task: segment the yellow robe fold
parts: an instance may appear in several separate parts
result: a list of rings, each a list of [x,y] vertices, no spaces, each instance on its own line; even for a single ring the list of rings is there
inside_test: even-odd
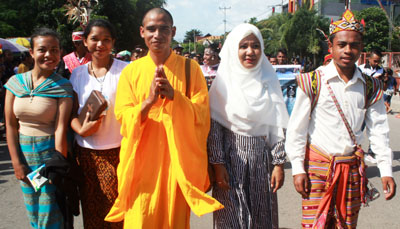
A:
[[[219,202],[204,193],[209,184],[207,169],[207,161],[206,144],[210,123],[209,108],[207,86],[199,65],[191,60],[191,72],[190,99],[185,96],[185,58],[172,52],[164,65],[164,71],[174,90],[174,100],[160,99],[151,109],[145,122],[141,123],[141,103],[148,97],[156,66],[149,55],[133,62],[124,69],[121,74],[117,91],[115,109],[116,118],[121,124],[121,132],[123,139],[121,143],[120,162],[117,171],[119,196],[106,218],[107,221],[115,222],[124,220],[124,228],[189,228],[190,209],[199,216],[223,208]]]

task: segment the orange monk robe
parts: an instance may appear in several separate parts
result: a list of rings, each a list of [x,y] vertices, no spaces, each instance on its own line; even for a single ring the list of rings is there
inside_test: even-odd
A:
[[[199,216],[223,208],[219,202],[204,193],[209,184],[207,169],[207,161],[206,144],[210,121],[208,97],[206,82],[199,66],[195,61],[191,61],[191,71],[190,100],[185,94],[186,83],[185,76],[185,58],[171,53],[164,65],[165,73],[174,90],[174,100],[160,99],[151,109],[146,120],[141,124],[141,111],[142,102],[148,97],[156,66],[149,55],[133,62],[122,71],[120,78],[116,97],[115,114],[121,125],[121,132],[123,139],[121,143],[120,162],[117,171],[119,196],[106,218],[107,221],[115,222],[124,220],[124,228],[189,228],[190,209]]]

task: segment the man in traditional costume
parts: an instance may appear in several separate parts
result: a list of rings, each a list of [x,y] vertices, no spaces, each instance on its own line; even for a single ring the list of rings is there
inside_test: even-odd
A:
[[[365,203],[368,194],[366,188],[367,181],[365,171],[363,152],[359,145],[363,138],[362,125],[365,119],[367,132],[372,148],[376,155],[385,197],[389,201],[395,194],[396,185],[392,176],[392,152],[389,146],[389,130],[387,118],[382,98],[382,85],[378,80],[361,73],[355,64],[363,48],[362,42],[364,29],[363,25],[354,19],[354,15],[347,9],[341,20],[334,22],[330,25],[330,33],[329,46],[332,52],[332,61],[327,65],[313,72],[302,74],[297,77],[298,86],[296,100],[287,131],[286,151],[291,162],[295,189],[303,196],[302,207],[303,213],[302,228],[356,228],[361,203]]]
[[[140,31],[141,35],[149,49],[148,55],[133,62],[124,69],[121,74],[116,96],[115,113],[117,119],[121,124],[121,132],[123,139],[121,143],[120,162],[117,171],[119,196],[105,220],[115,222],[124,220],[124,228],[190,228],[190,209],[199,216],[223,208],[221,204],[204,192],[209,186],[206,145],[207,136],[209,131],[210,121],[208,96],[206,82],[197,63],[174,53],[169,47],[176,30],[171,14],[164,9],[155,8],[145,14]]]
[[[65,64],[65,69],[68,69],[70,73],[77,67],[81,65],[83,65],[91,61],[91,55],[83,44],[83,31],[72,32],[72,39],[75,49],[74,51],[63,57],[63,60]]]

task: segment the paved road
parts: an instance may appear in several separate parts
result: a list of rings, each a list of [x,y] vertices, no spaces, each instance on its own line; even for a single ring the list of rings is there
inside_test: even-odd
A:
[[[14,176],[5,141],[0,142],[0,198],[1,202],[0,211],[0,229],[22,229],[29,228],[29,223],[26,215],[19,185]],[[369,207],[362,207],[358,223],[359,228],[371,229],[380,228],[391,229],[400,228],[399,218],[400,216],[400,198],[398,194],[392,201],[386,201],[381,197],[377,200],[371,203]],[[284,187],[278,191],[280,226],[282,228],[299,228],[301,213],[300,207],[301,201],[300,197],[294,190],[292,181],[290,164],[288,162],[285,167],[286,178]],[[394,153],[393,170],[396,183],[400,185],[400,143],[399,139],[400,133],[400,120],[393,117],[400,112],[400,99],[397,95],[393,100],[394,113],[389,115],[389,123],[391,127],[390,138],[390,143]],[[192,215],[191,222],[192,228],[197,229],[212,228],[212,215],[210,214],[200,217]],[[366,172],[370,180],[382,194],[382,188],[379,176],[379,172],[376,166],[371,165]],[[82,228],[82,221],[80,217],[75,217],[75,228]],[[367,143],[365,141],[362,146],[367,147]]]

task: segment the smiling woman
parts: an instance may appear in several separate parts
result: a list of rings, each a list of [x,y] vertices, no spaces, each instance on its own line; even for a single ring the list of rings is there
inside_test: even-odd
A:
[[[249,24],[242,24],[234,28],[227,38],[220,54],[221,60],[216,77],[210,89],[210,103],[212,123],[208,141],[209,162],[214,166],[216,183],[213,188],[213,196],[224,205],[224,209],[214,212],[214,227],[219,228],[278,228],[278,213],[276,192],[283,184],[284,179],[283,166],[285,160],[283,127],[285,129],[288,119],[288,114],[284,103],[280,86],[272,66],[262,52],[263,48],[261,32],[254,26]]]
[[[111,23],[105,20],[98,19],[90,21],[84,32],[84,38],[83,42],[92,56],[92,61],[89,62],[74,69],[70,79],[76,95],[71,126],[75,132],[75,138],[76,142],[75,151],[78,161],[84,172],[84,185],[80,190],[84,227],[87,228],[122,228],[123,223],[113,223],[105,222],[104,218],[110,209],[117,195],[117,184],[116,169],[119,162],[119,149],[121,141],[120,126],[115,117],[114,112],[115,97],[120,74],[127,63],[111,57],[111,51],[114,45],[116,37],[115,31]],[[108,107],[103,115],[97,120],[89,120],[89,111],[83,123],[80,123],[78,116],[82,111],[84,105],[89,98],[93,90],[97,90],[104,96],[108,103]],[[99,204],[101,208],[97,207]]]
[[[64,219],[56,200],[56,187],[48,182],[38,190],[34,190],[26,177],[29,172],[38,168],[60,151],[66,157],[67,151],[66,135],[72,106],[72,86],[68,80],[53,72],[60,60],[60,54],[59,39],[57,33],[46,28],[39,28],[31,37],[31,48],[30,53],[35,63],[33,70],[25,73],[14,75],[5,86],[7,90],[5,109],[7,132],[7,142],[16,177],[21,181],[20,183],[31,226],[35,228],[63,228]]]

